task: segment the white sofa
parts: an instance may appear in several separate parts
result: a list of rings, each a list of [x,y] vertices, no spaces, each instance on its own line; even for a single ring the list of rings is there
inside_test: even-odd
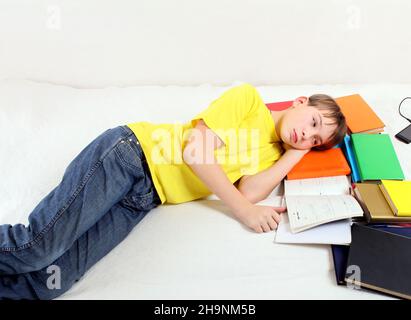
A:
[[[323,92],[336,96],[358,92],[371,104],[387,125],[386,130],[393,135],[408,124],[396,113],[399,100],[411,93],[411,45],[407,40],[411,22],[408,18],[410,1],[394,0],[389,4],[368,0],[314,1],[292,0],[205,0],[187,1],[141,0],[137,1],[61,0],[54,1],[0,0],[0,144],[0,223],[27,223],[27,216],[38,202],[58,183],[68,163],[89,142],[109,127],[140,120],[163,122],[187,121],[237,80],[255,84],[267,102],[286,100],[302,95]],[[256,234],[246,229],[229,215],[213,195],[210,199],[173,206],[161,206],[152,211],[133,231],[128,238],[89,271],[62,299],[97,299],[101,298],[158,299],[277,299],[288,298],[383,299],[387,296],[364,291],[353,291],[335,284],[330,248],[326,246],[304,245],[281,245],[273,243],[275,232]],[[407,178],[411,178],[410,146],[393,141]],[[275,204],[281,191],[278,187],[264,203]]]
[[[177,205],[163,205],[151,211],[122,243],[86,273],[82,280],[58,299],[318,299],[386,299],[390,297],[363,290],[357,291],[336,285],[330,247],[326,245],[287,245],[274,243],[275,231],[258,234],[247,229],[234,219],[222,202],[213,195],[206,199]],[[24,80],[6,80],[0,82],[0,223],[27,223],[27,216],[38,202],[57,184],[70,160],[90,141],[107,128],[135,121],[172,122],[184,122],[208,106],[209,102],[221,94],[229,86],[219,87],[210,85],[190,86],[157,86],[111,87],[103,89],[81,89]],[[386,130],[392,136],[408,123],[397,114],[397,105],[402,98],[411,92],[411,85],[383,84],[373,85],[256,86],[265,102],[281,101],[304,95],[321,92],[336,96],[360,92],[387,125]],[[411,147],[392,138],[393,142],[407,179],[411,179]],[[278,205],[281,186],[259,204]]]

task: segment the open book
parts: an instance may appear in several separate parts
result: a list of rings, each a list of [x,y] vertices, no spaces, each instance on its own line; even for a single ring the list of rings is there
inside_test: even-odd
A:
[[[281,214],[281,219],[276,232],[275,241],[276,243],[311,244],[324,244],[345,245],[349,245],[351,242],[351,219],[344,219],[323,224],[301,232],[296,233],[292,233],[289,221],[287,214]]]
[[[326,177],[284,181],[284,191],[291,231],[295,233],[312,228],[319,225],[330,222],[348,218],[362,216],[363,212],[362,208],[352,194],[351,186],[347,176],[336,176],[332,177]]]

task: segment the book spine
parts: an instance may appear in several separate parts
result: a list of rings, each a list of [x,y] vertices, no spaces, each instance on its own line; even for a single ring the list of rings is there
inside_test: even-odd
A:
[[[361,179],[358,168],[357,163],[353,150],[351,139],[348,135],[344,140],[345,144],[345,152],[351,167],[352,178],[353,182],[359,182]]]
[[[316,171],[310,171],[294,173],[290,172],[287,176],[287,179],[290,180],[306,179],[313,178],[328,177],[341,176],[350,174],[350,171],[340,168],[341,169],[324,170],[324,169]]]
[[[379,184],[378,186],[380,189],[385,199],[389,205],[395,216],[398,216],[398,213],[395,207],[392,202],[388,193],[382,184]]]

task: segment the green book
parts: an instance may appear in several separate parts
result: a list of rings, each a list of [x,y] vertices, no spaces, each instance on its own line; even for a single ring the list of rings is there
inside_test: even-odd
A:
[[[404,175],[392,143],[388,134],[365,134],[357,133],[351,135],[353,147],[359,170],[361,181],[374,180],[380,180],[384,179],[391,180],[404,180]]]

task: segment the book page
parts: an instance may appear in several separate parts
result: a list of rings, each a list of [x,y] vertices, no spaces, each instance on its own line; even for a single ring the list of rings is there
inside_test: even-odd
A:
[[[363,212],[361,207],[354,197],[347,195],[328,195],[324,196],[285,196],[290,224],[292,232],[299,232],[324,223],[357,216],[362,216]]]
[[[292,233],[287,213],[284,213],[276,231],[275,242],[280,243],[296,243],[319,244],[342,244],[346,245],[351,243],[351,219],[344,219],[324,224],[302,232],[296,233]]]
[[[350,194],[350,190],[351,186],[349,182],[347,177],[345,176],[339,176],[325,177],[304,179],[290,180],[284,180],[285,195],[335,195]]]

